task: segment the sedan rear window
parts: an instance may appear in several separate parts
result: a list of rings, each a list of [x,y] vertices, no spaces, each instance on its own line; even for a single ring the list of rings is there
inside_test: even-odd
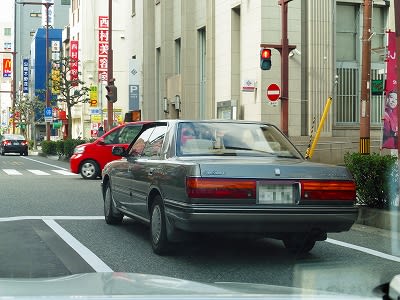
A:
[[[178,155],[186,156],[195,155],[214,155],[237,156],[276,156],[294,158],[301,158],[301,155],[290,142],[276,127],[269,125],[250,123],[224,122],[183,122],[178,125],[177,143]]]

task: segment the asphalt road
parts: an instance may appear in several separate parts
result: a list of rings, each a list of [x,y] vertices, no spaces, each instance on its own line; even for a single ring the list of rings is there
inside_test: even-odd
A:
[[[60,276],[86,272],[100,272],[107,271],[155,274],[209,283],[214,282],[238,282],[290,286],[366,296],[370,296],[374,287],[387,282],[400,271],[400,234],[355,224],[350,232],[329,235],[328,241],[318,243],[310,253],[302,256],[290,254],[279,240],[267,239],[255,240],[233,239],[223,239],[211,236],[196,237],[193,241],[179,244],[170,256],[157,256],[151,250],[148,228],[140,223],[126,218],[121,226],[111,226],[104,223],[102,201],[100,189],[100,180],[86,181],[78,175],[69,173],[69,163],[36,156],[23,157],[11,155],[0,157],[0,242],[0,278],[19,277],[30,278]]]

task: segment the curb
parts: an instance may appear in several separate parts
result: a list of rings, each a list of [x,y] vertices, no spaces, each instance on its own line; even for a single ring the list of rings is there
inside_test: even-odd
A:
[[[364,207],[359,207],[359,213],[358,218],[356,221],[357,224],[369,226],[387,230],[400,232],[400,212],[398,209],[394,210],[387,210],[370,208]]]

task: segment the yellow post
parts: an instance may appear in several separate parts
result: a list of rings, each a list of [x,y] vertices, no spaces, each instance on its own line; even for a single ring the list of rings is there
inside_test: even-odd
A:
[[[325,106],[325,108],[319,124],[314,141],[313,142],[310,150],[308,154],[308,158],[306,155],[306,158],[311,159],[315,148],[318,141],[319,137],[321,131],[326,118],[330,107],[332,102],[332,98],[330,97],[329,97]]]

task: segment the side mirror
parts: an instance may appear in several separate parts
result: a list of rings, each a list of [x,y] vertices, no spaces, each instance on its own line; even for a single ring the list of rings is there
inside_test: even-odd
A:
[[[117,156],[126,157],[127,155],[126,149],[124,147],[118,146],[114,146],[112,149],[112,154]]]

